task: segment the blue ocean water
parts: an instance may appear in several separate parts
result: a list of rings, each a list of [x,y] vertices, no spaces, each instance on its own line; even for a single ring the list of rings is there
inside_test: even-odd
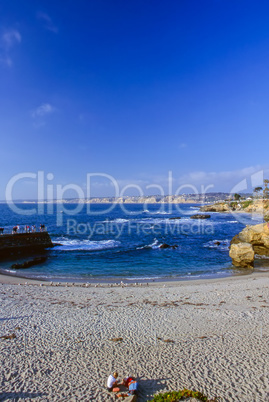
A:
[[[210,213],[210,219],[202,220],[190,219],[191,215],[199,213],[200,205],[192,204],[155,204],[146,206],[142,204],[117,205],[97,204],[87,205],[60,204],[43,205],[38,207],[34,204],[18,204],[19,213],[13,211],[3,203],[0,207],[0,226],[5,227],[5,231],[10,231],[15,224],[20,226],[45,224],[53,242],[61,244],[45,252],[47,259],[45,263],[23,270],[15,270],[10,268],[14,260],[10,258],[0,262],[0,269],[23,276],[56,281],[88,282],[93,281],[142,281],[192,279],[230,275],[240,272],[232,266],[229,256],[229,244],[232,237],[244,228],[246,224],[255,224],[261,222],[260,218],[247,214]],[[179,246],[174,249],[159,249],[162,243]],[[25,261],[26,257],[19,257],[16,261]],[[40,209],[35,213],[29,209]],[[179,216],[182,219],[171,219]]]

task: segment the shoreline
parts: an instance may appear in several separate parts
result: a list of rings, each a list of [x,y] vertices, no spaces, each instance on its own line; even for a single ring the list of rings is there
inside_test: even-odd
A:
[[[109,287],[122,286],[126,287],[151,286],[167,286],[176,285],[180,286],[184,284],[193,285],[199,284],[214,283],[238,280],[242,278],[248,277],[252,278],[269,277],[269,268],[268,271],[253,271],[255,272],[248,271],[244,273],[225,276],[196,279],[186,278],[187,279],[164,280],[143,280],[132,282],[123,282],[121,278],[108,281],[95,279],[89,282],[69,282],[57,280],[53,281],[36,279],[23,276],[13,275],[11,273],[7,273],[0,271],[0,284],[23,284],[23,280],[29,284],[48,286],[63,286],[71,287],[71,286],[83,288],[88,286]]]

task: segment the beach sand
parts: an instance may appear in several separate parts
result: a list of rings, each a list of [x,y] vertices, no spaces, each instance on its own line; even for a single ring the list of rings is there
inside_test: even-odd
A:
[[[218,280],[164,283],[156,283],[149,286],[108,287],[52,286],[44,283],[41,287],[38,281],[31,281],[12,277],[0,276],[0,299],[1,303],[0,324],[0,336],[10,336],[14,339],[0,339],[0,357],[1,361],[0,380],[0,401],[14,400],[57,401],[115,401],[115,396],[108,393],[105,388],[107,376],[117,369],[120,378],[128,374],[139,378],[141,389],[140,401],[148,401],[157,391],[176,390],[186,388],[200,391],[211,397],[220,397],[222,401],[264,402],[269,400],[268,364],[269,360],[269,273],[256,273],[251,275],[227,278]]]

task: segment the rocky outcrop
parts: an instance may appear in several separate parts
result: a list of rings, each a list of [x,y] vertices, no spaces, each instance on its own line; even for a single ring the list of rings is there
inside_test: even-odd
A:
[[[200,208],[200,211],[205,212],[245,212],[264,215],[264,221],[269,221],[269,200],[243,200],[241,201],[232,201],[228,203],[220,203],[205,205]]]
[[[242,242],[243,243],[233,244],[232,243],[229,254],[232,259],[233,266],[248,268],[252,268],[254,265],[254,257],[255,255],[254,250],[252,245],[248,243]]]
[[[229,205],[225,203],[219,203],[215,204],[207,205],[201,207],[200,210],[200,211],[205,212],[229,212],[230,210]]]
[[[269,224],[265,223],[252,226],[248,226],[232,239],[231,244],[236,244],[244,242],[252,245],[254,250],[255,254],[264,255],[269,255]]]
[[[238,266],[245,267],[249,267],[253,266],[254,262],[254,255],[264,255],[269,256],[269,223],[263,223],[256,225],[252,226],[248,226],[232,239],[229,254],[232,259],[233,265]]]
[[[205,214],[197,214],[190,217],[192,219],[208,219],[212,216]]]
[[[178,248],[178,245],[171,245],[164,243],[160,245],[159,248],[161,249],[165,249],[170,248],[174,249]]]

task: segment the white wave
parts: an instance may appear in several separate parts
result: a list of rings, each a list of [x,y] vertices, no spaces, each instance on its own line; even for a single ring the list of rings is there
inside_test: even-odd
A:
[[[156,280],[164,278],[160,276],[154,276],[152,277],[128,277],[130,278],[126,277],[126,280],[135,281],[139,281],[139,280],[143,281],[148,280]]]
[[[7,268],[3,268],[3,271],[6,272],[13,273],[14,274],[15,269],[11,269],[13,270]],[[21,271],[21,270],[20,269],[20,271]]]
[[[147,249],[152,248],[150,249],[155,249],[159,248],[159,244],[157,243],[159,243],[157,239],[154,239],[154,240],[151,244],[142,246],[140,247],[135,248],[138,250],[145,249]]]
[[[171,212],[163,211],[158,211],[152,214],[159,214],[164,215],[171,214]]]
[[[84,239],[86,240],[59,240],[61,244],[60,246],[56,246],[53,250],[69,251],[82,250],[91,250],[96,251],[100,250],[113,248],[117,247],[121,244],[119,241],[111,240],[94,241]]]
[[[239,223],[237,220],[229,221],[214,221],[210,219],[206,219],[205,222],[212,225],[224,225],[232,223],[234,224]]]
[[[160,218],[146,218],[134,220],[136,223],[141,224],[150,224],[154,225],[161,224],[178,225],[182,223],[191,222],[193,221],[189,218],[173,219],[162,217],[164,218],[158,217]]]
[[[255,258],[258,259],[269,259],[269,256],[265,255],[261,255],[255,254]]]
[[[113,223],[111,222],[116,223],[124,223],[129,222],[129,219],[118,218],[113,220],[107,221],[109,220],[102,221],[104,222],[106,222]]]
[[[259,267],[257,270],[257,271],[262,272],[269,272],[269,269],[266,267]]]
[[[142,211],[144,212],[142,213],[149,213],[151,212],[147,209],[146,209]]]
[[[144,219],[139,219],[135,220],[136,223],[141,224],[159,224],[169,222],[168,218],[142,218]]]

